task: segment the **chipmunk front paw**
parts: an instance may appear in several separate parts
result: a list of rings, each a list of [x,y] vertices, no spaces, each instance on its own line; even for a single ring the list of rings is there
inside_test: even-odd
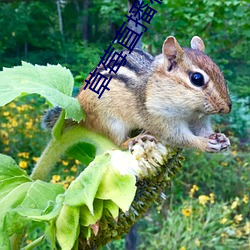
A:
[[[208,147],[206,151],[209,152],[215,152],[226,151],[230,146],[230,142],[229,140],[224,134],[220,133],[213,133],[215,134],[211,134],[208,138]]]

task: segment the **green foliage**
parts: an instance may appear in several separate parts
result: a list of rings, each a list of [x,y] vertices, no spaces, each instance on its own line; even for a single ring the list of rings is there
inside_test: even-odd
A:
[[[186,198],[182,205],[180,205],[177,209],[165,211],[165,214],[161,213],[155,213],[150,217],[145,218],[149,226],[144,225],[145,229],[140,232],[142,238],[138,247],[138,249],[148,249],[152,250],[161,249],[165,249],[169,250],[174,249],[229,249],[248,249],[249,245],[248,238],[250,226],[248,219],[244,216],[246,215],[247,204],[241,200],[233,201],[237,202],[236,209],[234,203],[230,204],[221,202],[214,201],[211,197],[204,195],[200,195],[198,199],[194,199]]]

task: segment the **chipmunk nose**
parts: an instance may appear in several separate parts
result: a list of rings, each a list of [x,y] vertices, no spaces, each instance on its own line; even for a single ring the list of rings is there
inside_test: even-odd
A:
[[[219,113],[226,114],[230,113],[230,112],[232,108],[232,104],[230,100],[227,105],[226,104],[224,108],[223,106],[223,108],[219,110]]]

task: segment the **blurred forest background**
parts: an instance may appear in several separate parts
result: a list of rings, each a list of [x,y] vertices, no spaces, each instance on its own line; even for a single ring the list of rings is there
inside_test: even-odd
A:
[[[216,127],[230,137],[232,146],[230,151],[219,154],[207,154],[196,151],[184,151],[186,157],[183,170],[173,182],[171,190],[166,190],[166,201],[155,205],[138,224],[138,232],[137,249],[249,249],[250,243],[249,201],[250,181],[249,175],[250,165],[249,143],[250,121],[250,21],[250,1],[225,0],[221,1],[211,0],[190,1],[186,0],[163,0],[161,5],[155,1],[152,7],[157,11],[142,38],[142,48],[155,56],[161,52],[162,43],[168,35],[174,35],[182,46],[188,47],[192,37],[197,34],[204,40],[207,54],[219,65],[225,75],[233,102],[233,110],[230,115],[214,118]],[[20,65],[21,60],[36,64],[61,64],[69,68],[74,75],[76,86],[80,86],[90,71],[94,69],[123,22],[127,20],[124,16],[128,11],[128,1],[96,0],[62,0],[24,1],[18,0],[8,1],[0,0],[0,68]],[[26,99],[21,99],[1,109],[0,134],[0,152],[12,155],[23,169],[30,170],[46,143],[47,138],[41,129],[39,120],[47,105],[36,96]],[[51,180],[67,186],[81,170],[81,164],[65,158],[58,165],[57,172],[53,173]],[[106,246],[106,249],[124,249],[124,239]],[[32,234],[40,234],[35,229]],[[33,241],[31,236],[27,241]]]

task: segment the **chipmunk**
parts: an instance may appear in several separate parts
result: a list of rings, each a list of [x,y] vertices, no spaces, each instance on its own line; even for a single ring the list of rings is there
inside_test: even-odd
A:
[[[205,47],[202,39],[196,35],[191,41],[191,48],[181,48],[175,37],[169,35],[164,42],[162,48],[162,54],[155,57],[140,49],[134,49],[130,55],[127,51],[126,63],[116,74],[107,72],[104,67],[99,67],[98,71],[104,75],[113,77],[108,86],[110,90],[105,92],[99,100],[97,94],[90,90],[82,87],[77,97],[87,115],[86,119],[82,124],[89,129],[106,135],[118,146],[127,145],[128,140],[131,130],[142,129],[147,134],[153,136],[156,140],[166,145],[181,147],[190,147],[209,152],[217,152],[229,148],[230,142],[224,134],[214,132],[210,121],[210,114],[226,114],[230,112],[232,106],[225,80],[218,66],[204,53]]]

